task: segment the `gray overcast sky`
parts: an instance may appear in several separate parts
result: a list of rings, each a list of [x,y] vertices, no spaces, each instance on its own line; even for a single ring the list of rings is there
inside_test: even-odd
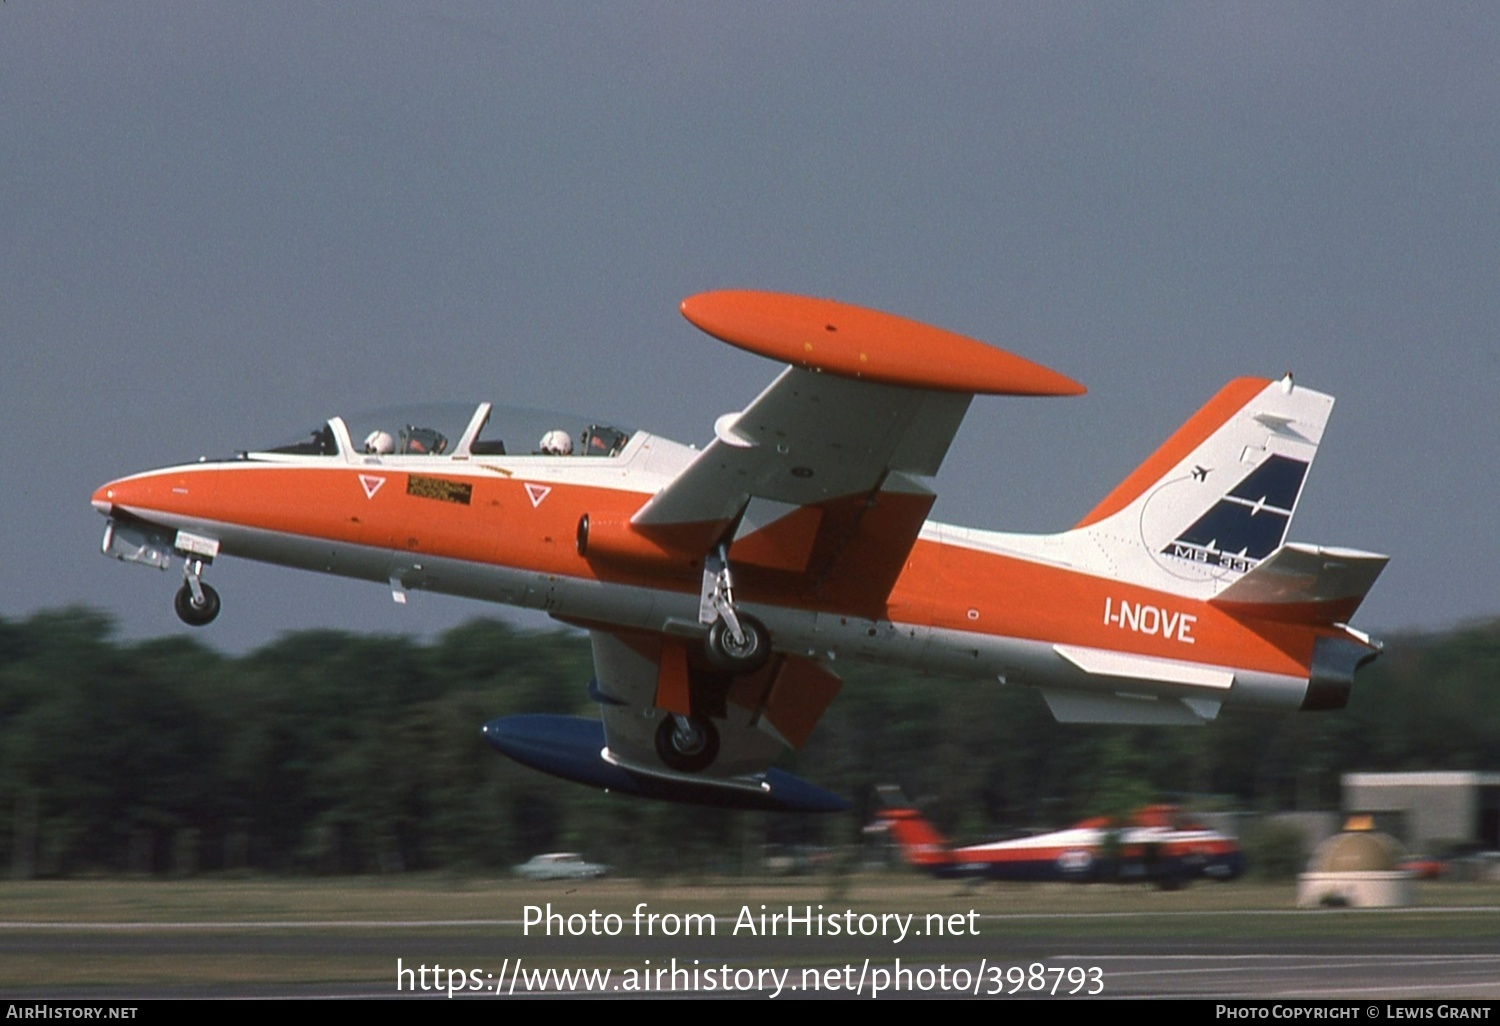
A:
[[[595,412],[686,441],[706,441],[717,414],[742,407],[777,368],[697,334],[675,311],[682,296],[715,287],[775,288],[871,305],[976,336],[1063,371],[1091,387],[1081,400],[977,400],[940,478],[939,518],[1000,529],[1051,530],[1071,525],[1229,377],[1283,373],[1340,398],[1291,538],[1389,552],[1393,562],[1358,618],[1370,630],[1447,626],[1500,613],[1496,532],[1500,443],[1500,6],[1477,4],[1301,4],[155,3],[13,0],[0,6],[0,416],[8,452],[0,492],[0,617],[80,602],[107,608],[131,637],[183,632],[169,608],[177,580],[101,558],[90,490],[128,471],[290,439],[332,414],[413,401],[479,399]],[[228,561],[212,569],[226,613],[200,637],[236,650],[304,625],[429,632],[496,608],[424,595],[397,609],[382,588]]]

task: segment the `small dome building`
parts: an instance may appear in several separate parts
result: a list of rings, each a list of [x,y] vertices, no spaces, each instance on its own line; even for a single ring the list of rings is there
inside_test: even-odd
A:
[[[1402,845],[1390,836],[1375,831],[1370,816],[1356,816],[1347,821],[1344,831],[1324,841],[1313,853],[1306,872],[1299,876],[1298,907],[1334,906],[1339,907],[1396,907],[1411,904],[1413,873],[1397,868],[1406,855]]]

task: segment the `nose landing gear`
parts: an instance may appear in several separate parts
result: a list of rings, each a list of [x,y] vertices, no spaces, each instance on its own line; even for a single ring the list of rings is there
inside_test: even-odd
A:
[[[188,625],[198,627],[207,625],[217,617],[221,608],[221,600],[216,590],[201,581],[201,577],[204,561],[196,558],[187,558],[184,569],[184,583],[174,597],[174,609],[179,618]]]

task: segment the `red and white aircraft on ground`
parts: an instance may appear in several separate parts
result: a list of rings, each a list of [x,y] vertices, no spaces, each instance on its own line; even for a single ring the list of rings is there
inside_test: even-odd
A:
[[[1244,872],[1245,859],[1236,839],[1196,822],[1174,805],[1152,805],[1139,809],[1123,822],[1104,817],[1090,818],[1064,830],[952,849],[933,825],[897,795],[886,794],[888,803],[871,829],[888,831],[908,865],[942,878],[973,880],[1099,882],[1150,882],[1172,890],[1196,879],[1233,880]]]
[[[838,797],[769,767],[783,750],[800,748],[841,686],[829,665],[836,658],[862,659],[955,676],[1032,684],[1065,723],[1203,723],[1227,706],[1330,710],[1345,705],[1356,668],[1378,655],[1379,645],[1346,624],[1387,561],[1371,553],[1285,543],[1286,532],[1334,400],[1284,380],[1233,380],[1071,530],[1049,535],[1008,534],[928,522],[933,479],[974,395],[1080,395],[1084,388],[1063,375],[963,336],[856,306],[779,294],[724,290],[689,297],[680,309],[695,326],[729,343],[790,365],[745,410],[720,417],[704,450],[639,431],[480,404],[447,427],[421,416],[330,420],[298,444],[127,476],[98,488],[91,501],[108,519],[102,550],[114,558],[166,569],[175,553],[185,565],[175,608],[188,624],[205,625],[219,612],[219,597],[201,578],[206,565],[225,555],[388,583],[397,601],[416,588],[535,608],[591,631],[602,720],[522,715],[487,724],[487,739],[523,763],[596,786],[666,799],[754,808],[841,809]]]

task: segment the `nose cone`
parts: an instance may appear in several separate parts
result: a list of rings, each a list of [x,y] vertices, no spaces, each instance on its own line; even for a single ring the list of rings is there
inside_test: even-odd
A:
[[[91,503],[95,509],[106,515],[111,515],[117,510],[151,508],[159,505],[160,493],[167,491],[159,477],[153,474],[142,474],[115,480],[100,486],[91,497]]]
[[[91,505],[98,511],[106,516],[111,513],[113,506],[113,498],[115,482],[111,482],[96,489],[91,497]]]
[[[212,475],[198,472],[196,467],[183,466],[151,471],[114,480],[98,488],[91,497],[91,505],[108,516],[123,511],[145,516],[153,513],[193,515],[202,515],[213,492]]]

